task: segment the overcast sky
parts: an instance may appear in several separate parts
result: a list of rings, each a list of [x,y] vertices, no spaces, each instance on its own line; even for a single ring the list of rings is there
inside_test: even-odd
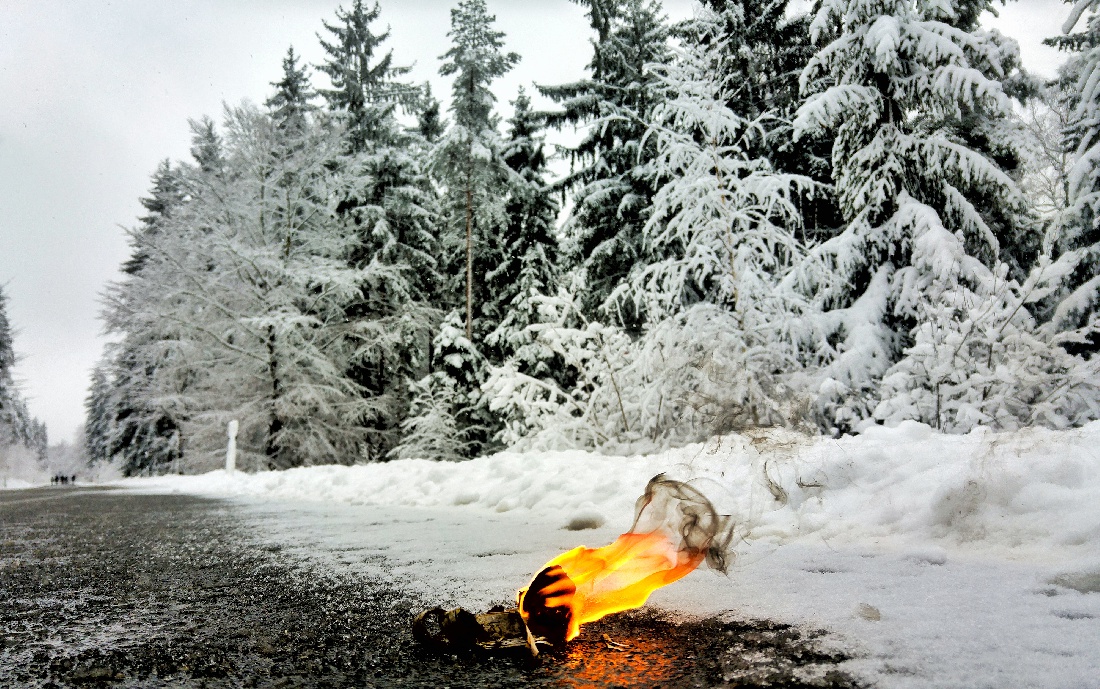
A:
[[[209,114],[219,120],[223,102],[264,101],[281,73],[281,59],[290,44],[312,65],[323,59],[315,36],[324,18],[331,21],[340,0],[85,0],[0,0],[0,282],[9,299],[8,314],[16,330],[16,348],[22,359],[15,370],[33,413],[47,423],[52,441],[70,439],[81,422],[89,375],[105,344],[99,320],[100,295],[129,253],[123,229],[134,225],[142,210],[137,200],[149,189],[149,177],[159,160],[187,158],[190,141],[187,119]],[[561,83],[579,78],[590,56],[588,26],[582,9],[567,0],[488,0],[509,47],[524,57],[519,66],[496,86],[502,113],[520,85]],[[437,96],[446,97],[450,84],[437,76],[438,56],[447,50],[450,0],[381,0],[381,21],[392,26],[390,44],[397,62],[414,65],[414,80],[431,80]],[[1068,8],[1058,0],[1022,0],[1008,4],[991,24],[1019,40],[1026,68],[1050,76],[1061,58],[1039,41],[1058,32]],[[691,0],[665,0],[666,11],[674,19],[691,15]]]

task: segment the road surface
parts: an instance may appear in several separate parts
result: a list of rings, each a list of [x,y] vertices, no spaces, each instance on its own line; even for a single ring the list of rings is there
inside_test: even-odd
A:
[[[441,655],[417,644],[410,633],[411,612],[435,605],[401,592],[398,583],[319,571],[248,534],[257,525],[241,518],[231,503],[179,495],[144,495],[102,488],[54,487],[0,492],[0,686],[11,687],[687,687],[854,687],[859,685],[834,667],[844,656],[819,650],[811,635],[786,626],[757,621],[674,624],[649,613],[624,614],[585,627],[583,636],[562,650],[545,654],[538,660],[473,654]]]

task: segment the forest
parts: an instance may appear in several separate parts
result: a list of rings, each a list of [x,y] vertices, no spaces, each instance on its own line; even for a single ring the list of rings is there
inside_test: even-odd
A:
[[[574,83],[536,86],[554,107],[540,111],[521,89],[503,121],[491,85],[517,63],[484,0],[457,1],[439,73],[454,80],[446,107],[391,54],[382,7],[355,0],[318,24],[324,62],[307,66],[290,47],[266,103],[227,105],[220,119],[191,120],[191,159],[163,162],[153,173],[121,279],[105,291],[103,318],[112,341],[94,372],[86,408],[85,451],[92,462],[116,462],[127,475],[209,471],[224,463],[227,423],[239,420],[238,466],[250,471],[407,458],[461,460],[508,448],[646,452],[761,426],[838,436],[914,419],[942,432],[1077,427],[1100,417],[1100,0],[1067,4],[1065,35],[1050,38],[1068,57],[1056,80],[1047,82],[1022,70],[1015,40],[978,24],[994,0],[790,0],[703,0],[688,21],[671,23],[654,0],[578,0],[590,19],[592,58]],[[10,369],[10,345],[0,299],[0,373]],[[547,144],[547,133],[576,129],[581,136],[569,147]],[[5,396],[9,381],[0,375],[0,414],[21,413]],[[16,426],[25,445],[43,431],[26,419]]]

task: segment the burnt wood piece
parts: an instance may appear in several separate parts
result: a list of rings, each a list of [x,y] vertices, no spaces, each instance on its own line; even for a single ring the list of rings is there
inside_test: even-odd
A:
[[[423,644],[441,650],[481,648],[485,650],[502,652],[522,649],[534,656],[538,656],[538,644],[549,645],[545,639],[538,639],[529,632],[518,610],[502,608],[498,606],[485,613],[474,614],[462,608],[445,611],[439,607],[429,609],[418,615],[413,624],[413,636]]]

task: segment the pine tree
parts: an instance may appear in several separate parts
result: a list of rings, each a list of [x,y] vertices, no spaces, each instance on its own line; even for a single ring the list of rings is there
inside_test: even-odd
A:
[[[594,316],[602,307],[619,321],[637,325],[637,315],[623,310],[624,305],[608,302],[611,295],[643,260],[642,230],[657,184],[647,166],[654,156],[652,142],[645,142],[646,123],[659,100],[659,84],[648,69],[650,65],[668,62],[668,31],[659,4],[645,0],[582,0],[597,35],[589,78],[575,83],[540,88],[541,92],[563,108],[547,115],[547,124],[558,129],[567,126],[587,127],[584,139],[568,153],[575,168],[558,186],[575,191],[573,212],[566,223],[566,263],[581,267],[585,281],[585,312]]]
[[[369,271],[371,278],[361,285],[359,296],[348,303],[345,317],[351,322],[369,324],[347,376],[361,389],[375,411],[365,422],[369,434],[363,450],[365,459],[383,459],[398,440],[410,403],[408,384],[428,372],[431,342],[439,317],[438,305],[441,287],[438,229],[440,211],[436,192],[427,173],[428,137],[436,135],[438,106],[428,91],[398,81],[409,69],[393,65],[392,54],[379,52],[389,33],[375,33],[371,27],[380,14],[378,4],[368,11],[361,2],[355,2],[350,11],[337,10],[338,25],[324,24],[336,41],[321,43],[329,58],[320,68],[329,75],[334,88],[321,91],[332,110],[342,114],[343,136],[347,145],[326,164],[340,181],[334,188],[340,197],[336,209],[339,224],[356,239],[347,254],[349,268]],[[397,106],[420,116],[423,132],[403,127],[397,120]]]
[[[963,118],[974,111],[1009,112],[1010,106],[999,82],[984,75],[971,56],[989,54],[989,39],[959,30],[946,21],[954,17],[949,7],[899,0],[873,5],[851,0],[827,0],[817,12],[812,25],[814,39],[835,35],[812,59],[802,75],[802,88],[812,96],[800,108],[793,126],[797,135],[834,132],[833,171],[839,203],[847,225],[838,235],[819,246],[803,274],[803,289],[815,296],[825,315],[818,321],[822,330],[807,341],[810,358],[826,364],[819,405],[823,428],[838,431],[853,430],[878,404],[877,381],[913,342],[911,332],[923,316],[929,281],[941,283],[939,294],[952,293],[947,283],[965,282],[976,275],[967,269],[979,253],[991,268],[997,265],[999,241],[971,199],[997,199],[1005,208],[1015,203],[1015,182],[993,162],[942,133],[920,128],[921,119]],[[936,247],[925,242],[958,232],[964,239],[965,253],[953,253],[954,244],[941,244],[940,258],[949,254],[963,263],[946,263],[918,253]]]
[[[393,65],[392,51],[380,54],[382,44],[389,38],[389,30],[377,34],[371,25],[378,20],[380,12],[378,3],[368,10],[362,0],[354,0],[349,11],[339,7],[336,12],[336,23],[322,22],[330,37],[331,43],[318,36],[327,59],[317,68],[329,76],[332,87],[319,90],[332,111],[345,113],[347,118],[346,136],[349,150],[353,153],[364,151],[371,141],[377,141],[386,128],[386,121],[398,104],[413,102],[418,90],[395,80],[408,72],[410,68]]]
[[[121,337],[109,347],[101,371],[110,382],[110,394],[99,401],[102,418],[88,419],[96,424],[96,434],[88,433],[89,441],[103,444],[91,456],[98,460],[119,458],[122,470],[128,474],[155,473],[177,465],[182,455],[183,440],[181,426],[186,415],[177,395],[192,375],[166,376],[160,370],[174,370],[177,338],[169,324],[145,317],[147,305],[161,297],[159,273],[155,266],[150,268],[151,250],[173,238],[175,216],[186,204],[190,191],[182,169],[166,160],[159,165],[153,176],[150,196],[140,199],[149,214],[141,218],[139,226],[130,231],[131,258],[122,265],[126,280],[108,287],[104,317],[108,332]],[[190,122],[192,134],[192,152],[196,165],[210,175],[218,174],[223,164],[220,139],[210,118]]]
[[[483,452],[496,430],[496,420],[489,415],[481,390],[486,363],[478,350],[465,334],[458,310],[451,312],[442,322],[432,342],[434,370],[411,384],[412,402],[409,415],[402,423],[403,439],[390,453],[390,457],[454,461],[470,458]]]
[[[401,436],[401,424],[409,412],[410,396],[408,382],[423,377],[430,369],[431,343],[440,319],[441,285],[438,230],[441,212],[436,194],[425,169],[426,143],[415,133],[400,133],[396,119],[389,119],[390,136],[343,165],[344,193],[354,200],[353,208],[338,213],[339,220],[356,239],[348,257],[350,267],[371,271],[372,278],[361,286],[360,295],[348,305],[347,317],[355,322],[371,323],[369,336],[360,343],[360,358],[348,374],[377,405],[379,412],[367,423],[372,430],[367,455],[370,460],[384,458]]]
[[[805,339],[807,357],[824,365],[818,400],[821,427],[834,432],[857,430],[867,423],[917,419],[946,430],[967,430],[980,422],[1006,427],[1040,422],[1055,426],[1075,425],[1095,414],[1095,368],[1068,354],[1059,344],[1065,338],[1056,322],[1038,323],[1029,307],[1053,292],[1071,264],[1065,257],[1036,256],[1033,267],[1014,262],[1012,251],[1002,251],[998,228],[1023,205],[1014,181],[994,160],[971,148],[962,134],[968,124],[1007,119],[1011,108],[1000,79],[1005,77],[1004,43],[997,37],[960,28],[985,2],[964,3],[958,15],[950,7],[898,0],[874,7],[855,1],[824,2],[813,23],[816,37],[835,31],[802,74],[803,86],[812,96],[799,110],[794,129],[800,134],[824,130],[836,133],[833,154],[837,193],[848,227],[816,249],[798,276],[804,293],[813,295],[823,314],[813,320],[819,331]]]
[[[652,447],[695,440],[749,426],[796,422],[789,380],[800,375],[792,332],[802,304],[797,293],[781,284],[793,265],[803,257],[797,201],[819,189],[811,179],[776,172],[763,156],[772,116],[763,112],[752,119],[730,108],[744,75],[732,67],[739,62],[721,17],[704,8],[693,22],[680,28],[682,41],[669,64],[653,68],[662,93],[645,136],[654,144],[653,170],[664,182],[656,192],[644,231],[645,255],[651,256],[614,295],[617,302],[634,302],[646,318],[640,336],[632,339],[623,329],[585,318],[569,295],[538,299],[539,306],[557,316],[527,327],[573,377],[574,385],[561,385],[550,376],[535,377],[512,362],[495,370],[489,385],[494,407],[508,417],[504,437],[511,442],[548,446],[581,442],[603,447]]]
[[[298,57],[291,46],[282,62],[283,76],[281,80],[271,83],[277,90],[265,103],[270,110],[273,118],[280,129],[288,130],[298,133],[302,132],[308,124],[306,117],[317,108],[310,102],[316,95],[311,86],[308,73],[308,68],[304,65],[299,66]]]
[[[14,445],[20,445],[34,452],[39,462],[45,461],[48,441],[45,425],[31,415],[14,379],[13,370],[17,360],[14,345],[14,334],[7,316],[7,297],[0,285],[0,449]]]
[[[463,284],[466,338],[474,342],[474,313],[491,317],[485,310],[489,293],[484,282],[474,283],[474,275],[484,275],[501,262],[500,238],[505,221],[502,201],[511,175],[503,158],[504,145],[497,129],[498,119],[493,110],[495,98],[490,88],[492,82],[509,71],[519,60],[518,54],[502,52],[504,34],[491,28],[496,18],[488,13],[484,0],[462,0],[451,12],[451,48],[442,57],[441,76],[454,76],[450,111],[453,117],[451,127],[436,148],[434,165],[436,173],[446,190],[444,202],[448,229],[445,247],[451,268],[448,272],[454,283]],[[455,261],[451,252],[458,248],[463,256],[461,262]],[[457,265],[462,267],[463,281],[454,280]]]
[[[788,423],[780,411],[790,394],[783,381],[799,374],[792,333],[805,305],[797,293],[783,285],[793,266],[804,260],[799,202],[822,191],[811,178],[778,172],[766,157],[774,114],[748,106],[746,115],[731,108],[744,79],[739,52],[727,43],[728,17],[704,10],[684,30],[684,42],[671,64],[656,71],[665,89],[663,101],[654,108],[649,134],[657,146],[653,166],[664,183],[655,194],[652,213],[644,229],[648,254],[658,258],[636,274],[627,292],[649,319],[641,348],[676,341],[686,351],[707,352],[698,364],[680,366],[696,373],[693,382],[680,378],[672,382],[685,388],[664,390],[664,399],[718,398],[755,424]],[[726,420],[733,412],[700,402],[693,405],[699,416]],[[723,322],[726,332],[717,337],[711,328],[697,325],[709,319]],[[662,435],[684,419],[669,418],[654,422]],[[716,378],[728,392],[720,396],[714,392]],[[740,397],[727,394],[740,389]]]
[[[421,137],[430,144],[435,144],[447,129],[440,112],[441,103],[432,95],[430,84],[424,83],[422,96],[417,117],[418,121],[417,130]]]
[[[112,402],[112,388],[107,369],[109,362],[101,361],[94,367],[88,396],[85,401],[86,418],[84,428],[84,452],[90,465],[109,462],[112,458],[111,438],[113,433],[114,413],[114,406]]]
[[[141,218],[141,233],[156,233],[159,229],[161,222],[171,214],[173,208],[183,201],[183,192],[180,187],[177,173],[173,169],[170,161],[166,159],[160,163],[152,178],[152,188],[149,196],[140,199],[141,204],[149,214]],[[129,276],[140,272],[147,258],[138,241],[131,240],[131,256],[122,266],[121,271]]]
[[[14,444],[22,434],[22,421],[17,412],[19,397],[13,375],[13,369],[16,363],[13,334],[7,315],[7,298],[0,285],[0,445]]]
[[[187,389],[189,369],[179,365],[178,339],[165,332],[164,324],[158,323],[151,317],[143,318],[134,301],[130,301],[126,310],[120,309],[121,302],[114,302],[109,291],[107,321],[109,332],[125,333],[124,339],[116,345],[108,347],[107,357],[110,362],[111,395],[104,401],[108,418],[96,420],[107,433],[101,458],[118,459],[122,470],[127,476],[162,473],[178,466],[183,454],[184,436],[182,425],[188,416],[182,395]],[[125,287],[135,291],[146,283],[145,279],[127,281]],[[120,293],[124,291],[121,285],[114,288]],[[158,293],[153,290],[148,296],[153,297]]]
[[[204,116],[198,120],[189,120],[189,124],[192,134],[192,145],[190,150],[192,157],[202,172],[213,175],[217,175],[223,172],[225,161],[223,154],[223,143],[216,130],[216,123],[208,116]]]
[[[726,108],[757,124],[765,133],[746,143],[750,155],[767,159],[777,172],[807,176],[822,184],[831,183],[831,136],[824,135],[795,142],[789,124],[803,100],[799,84],[801,71],[815,52],[810,33],[812,15],[788,0],[704,0],[703,4],[714,16],[705,22],[715,27],[700,37],[697,25],[699,19],[687,21],[675,30],[685,41],[702,40],[720,46],[722,66],[728,79]],[[803,233],[810,240],[830,236],[842,222],[833,196],[826,192],[795,200],[804,218]]]
[[[1027,74],[1021,67],[1019,47],[1014,39],[1005,36],[996,30],[985,30],[980,26],[979,17],[984,12],[996,10],[994,0],[954,0],[951,14],[943,17],[942,22],[955,29],[972,35],[979,40],[974,44],[962,43],[961,48],[969,64],[986,78],[1000,83],[1003,93],[1021,103],[1039,96],[1040,81]],[[1001,108],[989,108],[978,102],[960,113],[952,112],[922,113],[914,127],[929,135],[941,136],[960,143],[991,161],[1018,183],[1023,177],[1024,154],[1018,144],[1014,114]],[[1032,210],[1020,196],[1010,203],[995,191],[989,195],[979,186],[970,190],[968,197],[998,241],[1000,252],[995,258],[1009,265],[1011,279],[1024,282],[1042,250],[1042,233],[1036,226]],[[983,247],[970,242],[967,250],[990,264],[994,258],[986,254]]]
[[[1061,326],[1075,334],[1066,346],[1072,350],[1093,357],[1100,348],[1100,0],[1076,0],[1063,27],[1064,36],[1047,41],[1073,53],[1065,80],[1071,82],[1076,78],[1070,103],[1073,107],[1066,144],[1073,147],[1075,162],[1069,173],[1067,191],[1069,207],[1053,239],[1054,251],[1078,257],[1077,265],[1066,284],[1067,292],[1056,308],[1056,316]],[[1084,31],[1072,33],[1084,16]]]
[[[492,28],[496,18],[488,13],[484,0],[461,0],[451,12],[451,47],[442,57],[441,76],[454,76],[450,127],[433,149],[432,171],[443,190],[443,227],[440,250],[443,285],[441,306],[451,309],[433,341],[432,372],[415,386],[414,408],[420,412],[405,423],[406,436],[392,455],[405,456],[432,448],[461,448],[463,458],[480,453],[488,446],[495,431],[495,421],[485,405],[479,388],[486,378],[485,338],[499,326],[504,310],[489,281],[504,261],[504,239],[508,225],[505,204],[514,175],[503,158],[505,145],[497,129],[498,119],[493,110],[495,99],[489,85],[511,69],[520,56],[502,51],[504,34]],[[463,440],[458,446],[434,440],[424,435],[453,424]],[[444,425],[419,418],[422,414],[449,421]],[[455,332],[455,324],[463,323],[461,334]]]
[[[502,262],[486,274],[485,279],[495,307],[492,317],[499,325],[487,338],[490,359],[497,362],[510,357],[517,357],[525,374],[546,375],[552,363],[546,360],[549,353],[538,346],[527,328],[539,320],[536,299],[538,295],[555,295],[558,290],[559,272],[559,250],[556,228],[559,206],[545,179],[547,160],[541,135],[541,118],[531,110],[531,100],[521,88],[513,104],[514,110],[503,160],[514,173],[504,211],[508,220],[502,236]]]

